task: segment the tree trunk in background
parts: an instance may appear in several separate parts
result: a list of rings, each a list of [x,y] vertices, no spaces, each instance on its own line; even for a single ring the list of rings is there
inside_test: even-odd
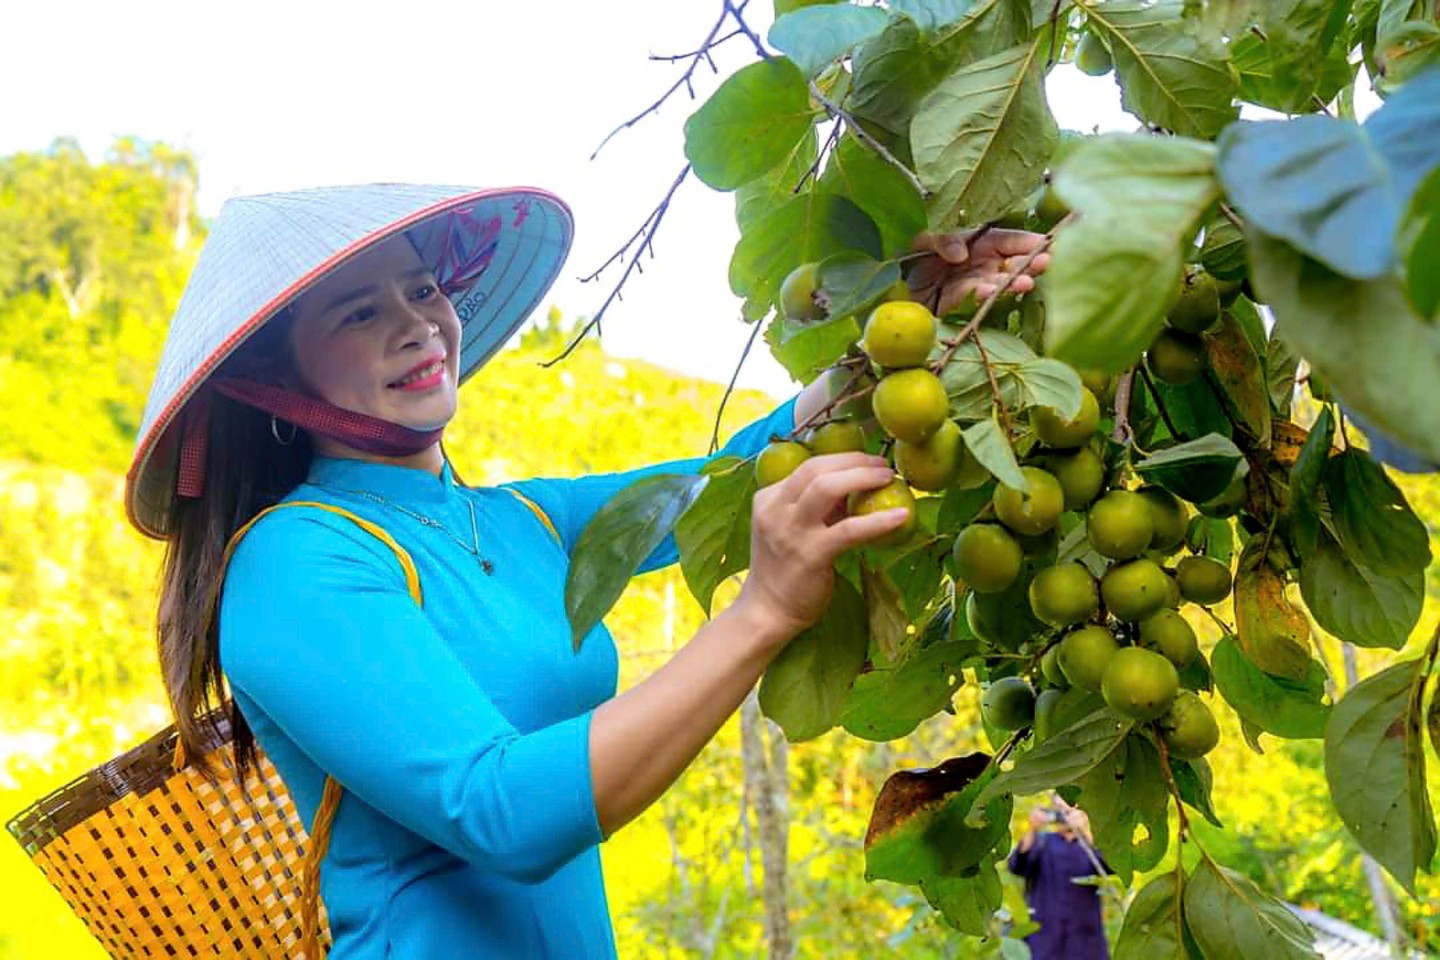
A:
[[[754,811],[763,872],[763,893],[767,954],[770,960],[789,960],[793,950],[788,915],[788,746],[781,731],[762,718],[756,692],[752,691],[741,706],[741,742],[746,796],[749,808]],[[767,727],[770,746],[767,750]]]
[[[1389,945],[1392,956],[1399,958],[1406,956],[1401,933],[1397,921],[1397,905],[1380,866],[1369,854],[1362,852],[1362,866],[1365,873],[1378,920],[1385,938]],[[1359,681],[1353,644],[1342,643],[1342,651],[1348,692]]]

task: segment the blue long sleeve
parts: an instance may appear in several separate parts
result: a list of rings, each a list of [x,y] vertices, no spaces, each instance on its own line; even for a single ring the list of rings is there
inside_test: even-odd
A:
[[[796,426],[795,405],[798,397],[791,397],[768,416],[737,431],[713,457],[690,458],[660,463],[635,470],[573,478],[537,478],[513,484],[515,488],[538,503],[551,516],[567,553],[571,552],[583,528],[601,507],[624,488],[642,478],[659,474],[696,474],[712,459],[728,456],[750,457],[760,453],[773,436],[788,436]],[[638,569],[642,573],[662,568],[678,561],[678,550],[672,534],[664,539]]]

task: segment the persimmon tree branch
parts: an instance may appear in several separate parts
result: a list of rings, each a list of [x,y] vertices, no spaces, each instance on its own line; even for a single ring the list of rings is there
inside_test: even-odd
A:
[[[623,298],[620,293],[632,272],[644,272],[640,262],[640,255],[648,250],[653,259],[654,254],[653,243],[656,232],[667,211],[675,193],[690,173],[692,167],[687,163],[677,176],[660,202],[630,238],[593,273],[580,279],[583,284],[596,280],[607,267],[618,260],[623,260],[627,252],[638,241],[639,245],[631,256],[619,280],[595,315],[588,321],[559,355],[540,365],[547,368],[563,360],[573,352],[593,328],[599,331],[603,316],[613,302]]]
[[[812,97],[826,109],[830,116],[843,122],[861,143],[903,174],[923,199],[928,199],[932,193],[923,184],[915,173],[866,131],[862,127],[855,118],[827,96],[815,81],[811,80],[809,84]]]

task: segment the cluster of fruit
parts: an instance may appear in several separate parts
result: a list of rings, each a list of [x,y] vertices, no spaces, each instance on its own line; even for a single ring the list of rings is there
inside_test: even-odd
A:
[[[1200,758],[1218,743],[1218,724],[1206,704],[1182,682],[1207,676],[1194,630],[1178,609],[1185,603],[1211,605],[1228,597],[1233,583],[1228,565],[1196,552],[1166,566],[1186,545],[1192,507],[1159,486],[1135,486],[1121,464],[1106,464],[1102,422],[1114,400],[1116,378],[1079,370],[1082,404],[1072,419],[1047,406],[1030,408],[1027,422],[1036,442],[1021,462],[1026,491],[998,483],[989,504],[955,535],[952,554],[957,606],[971,631],[1005,662],[1024,664],[1019,675],[993,680],[982,695],[982,716],[992,727],[1008,731],[1031,727],[1038,742],[1076,718],[1099,696],[1116,714],[1153,724],[1174,757]],[[937,346],[939,322],[922,304],[887,298],[868,317],[861,346],[877,372],[868,411],[883,432],[898,475],[888,486],[850,498],[851,514],[909,506],[912,520],[882,545],[901,545],[915,536],[915,491],[980,488],[992,478],[967,449],[936,368],[945,355]],[[1184,383],[1204,370],[1205,354],[1198,336],[1218,319],[1226,292],[1214,278],[1198,270],[1188,276],[1169,314],[1169,325],[1145,358],[1152,375],[1169,383]],[[756,459],[760,486],[780,481],[810,456],[868,448],[866,431],[852,403],[847,415],[818,426],[799,440],[776,441]],[[1193,506],[1202,516],[1230,517],[1243,505],[1244,483],[1240,480],[1218,498]],[[1074,530],[1067,540],[1066,560],[1059,557],[1060,529]]]

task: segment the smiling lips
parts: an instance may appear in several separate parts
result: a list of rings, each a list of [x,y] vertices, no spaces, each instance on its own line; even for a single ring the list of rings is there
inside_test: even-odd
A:
[[[440,384],[444,377],[444,357],[440,356],[432,359],[415,368],[403,377],[391,383],[391,387],[404,390],[413,391],[429,389]]]

